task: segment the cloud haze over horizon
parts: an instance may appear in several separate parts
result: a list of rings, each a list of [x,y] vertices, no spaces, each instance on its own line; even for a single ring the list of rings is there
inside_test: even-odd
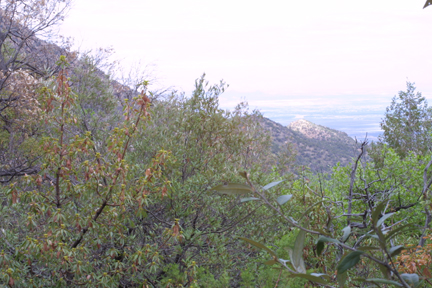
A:
[[[230,109],[238,103],[242,101],[246,101],[251,109],[258,109],[264,116],[285,126],[299,119],[305,119],[314,123],[345,132],[350,136],[359,139],[363,139],[367,135],[370,140],[377,140],[377,137],[381,132],[379,124],[384,115],[386,107],[390,104],[392,96],[387,98],[383,98],[377,101],[376,95],[366,96],[360,95],[347,99],[343,96],[336,96],[328,98],[312,96],[303,96],[299,97],[295,96],[277,96],[273,95],[273,101],[267,101],[265,94],[260,92],[250,93],[242,93],[230,92],[229,88],[220,98],[221,107]],[[246,99],[252,99],[250,102]]]
[[[381,119],[393,96],[405,88],[406,80],[415,82],[418,90],[428,99],[432,99],[432,83],[430,79],[432,64],[430,53],[432,45],[432,8],[422,9],[425,0],[399,1],[384,0],[378,1],[366,0],[362,1],[332,0],[327,1],[311,0],[306,2],[269,0],[265,2],[220,0],[216,1],[178,0],[143,1],[139,0],[94,0],[90,1],[76,0],[60,31],[63,35],[74,37],[81,48],[112,47],[126,68],[138,61],[155,65],[159,86],[174,86],[186,92],[191,91],[195,79],[206,71],[208,81],[216,83],[223,78],[231,86],[221,98],[221,104],[225,107],[234,107],[233,102],[244,99],[254,108],[259,108],[265,116],[284,124],[299,117],[346,132],[350,135],[359,137],[364,132],[375,133]]]

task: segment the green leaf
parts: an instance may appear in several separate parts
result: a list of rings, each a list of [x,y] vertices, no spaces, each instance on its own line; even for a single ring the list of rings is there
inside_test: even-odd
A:
[[[268,252],[273,256],[277,258],[276,254],[272,250],[268,248],[264,245],[260,243],[247,238],[241,237],[238,238],[249,243],[258,248],[263,249]]]
[[[293,278],[298,277],[309,280],[310,281],[324,285],[328,285],[328,282],[321,278],[316,276],[310,275],[312,274],[297,273],[293,273],[288,276],[288,277]]]
[[[306,271],[305,266],[304,268],[303,253],[304,243],[306,235],[306,231],[300,230],[296,238],[294,245],[293,254],[292,252],[291,262],[298,272],[302,272],[305,273]]]
[[[244,184],[228,183],[230,184],[225,184],[219,185],[209,190],[214,191],[216,191],[221,194],[234,195],[240,195],[245,194],[249,192],[253,192],[253,191],[250,186]]]
[[[319,257],[324,249],[324,242],[318,242],[317,245],[317,253]]]
[[[276,201],[280,204],[278,205],[282,205],[284,204],[291,199],[293,195],[281,195],[283,196],[279,196]]]
[[[346,272],[339,274],[338,272],[337,276],[337,280],[340,288],[344,288],[345,287],[345,283],[347,279],[347,273]]]
[[[282,181],[278,181],[270,183],[264,186],[262,189],[267,190],[279,184],[284,181],[286,180],[280,180]]]
[[[240,201],[241,203],[250,201],[259,200],[261,199],[254,197],[247,197],[249,198],[244,198],[240,199]]]
[[[364,251],[377,250],[381,249],[379,247],[369,246],[361,246],[363,247],[358,247],[357,250]]]
[[[403,230],[408,227],[409,228],[411,228],[407,230],[414,230],[419,229],[413,224],[415,223],[409,223],[395,229],[391,231],[386,234],[386,240],[388,240],[392,238],[397,235],[397,234]]]
[[[391,247],[389,250],[389,255],[390,253],[391,257],[396,256],[401,253],[402,250],[405,249],[404,245],[399,245],[397,246]]]
[[[376,285],[381,284],[387,284],[394,285],[399,287],[403,287],[403,285],[398,282],[390,280],[378,278],[370,278],[366,279],[362,278],[361,278],[352,279],[355,281],[368,282],[376,284]]]
[[[342,230],[343,232],[343,234],[341,242],[345,242],[348,238],[351,232],[351,228],[352,227],[348,226],[346,227]]]
[[[340,274],[344,273],[345,272],[356,265],[360,260],[360,256],[365,252],[362,251],[353,251],[350,253],[338,264],[337,269],[337,273]]]
[[[322,229],[315,229],[315,231],[316,231],[322,234],[323,235],[330,236],[332,235]]]
[[[405,273],[400,275],[408,284],[412,284],[415,286],[413,287],[418,287],[419,283],[420,285],[419,280],[420,280],[418,275],[416,274],[411,274]]]
[[[298,259],[298,262],[296,263],[295,264],[293,259],[297,256],[294,256],[294,251],[295,251],[293,247],[287,247],[288,253],[291,260],[290,264],[291,264],[294,269],[299,273],[305,273],[307,272],[305,266],[303,259],[303,258]]]
[[[378,265],[383,275],[386,279],[390,279],[391,275],[391,271],[384,265],[378,263]]]
[[[350,219],[352,221],[364,222],[363,221],[363,217],[355,216],[351,216]]]
[[[324,243],[329,242],[335,243],[338,244],[342,244],[338,240],[331,238],[323,236],[320,236],[317,242],[317,252],[318,256],[320,256],[324,248]]]
[[[389,213],[387,214],[386,214],[378,220],[377,225],[376,223],[376,227],[380,227],[381,225],[382,224],[383,224],[386,219],[390,217],[394,214],[396,213]]]
[[[242,171],[244,172],[239,172],[239,175],[246,179],[247,181],[248,175],[246,171]]]
[[[376,232],[380,246],[385,252],[386,249],[386,239],[384,235],[379,227],[377,227]]]
[[[386,202],[382,202],[378,204],[375,208],[372,214],[372,220],[376,228],[377,225],[376,224],[379,216],[383,209],[385,208]]]
[[[275,264],[279,264],[279,262],[273,259],[271,260],[269,260],[264,263],[265,265],[269,265],[270,266]]]
[[[379,239],[378,235],[374,234],[366,233],[365,236],[368,237],[374,238],[378,240],[379,240]]]

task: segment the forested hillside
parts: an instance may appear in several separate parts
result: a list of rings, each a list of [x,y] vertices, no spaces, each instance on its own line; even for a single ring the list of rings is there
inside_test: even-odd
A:
[[[220,109],[219,98],[228,86],[223,82],[212,84],[207,82],[204,75],[196,79],[193,94],[153,92],[151,82],[138,76],[124,83],[105,73],[104,54],[78,53],[53,44],[46,33],[63,18],[70,4],[66,1],[10,1],[0,3],[0,287],[11,287],[427,287],[432,284],[432,246],[431,215],[432,155],[429,145],[432,111],[413,83],[407,82],[407,91],[400,91],[384,114],[381,126],[385,132],[378,143],[371,146],[365,141],[357,146],[346,134],[302,120],[286,128],[261,116],[259,111],[250,111],[244,102],[231,111]],[[406,135],[410,136],[409,149],[405,146]],[[329,171],[331,166],[332,175],[311,172]]]

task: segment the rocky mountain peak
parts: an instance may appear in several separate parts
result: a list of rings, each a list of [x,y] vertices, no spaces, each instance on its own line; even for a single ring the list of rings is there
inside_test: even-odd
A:
[[[355,141],[351,138],[352,141],[347,140],[350,138],[346,133],[316,124],[304,119],[299,119],[299,120],[292,122],[288,127],[294,131],[298,132],[302,134],[307,138],[319,140],[338,139],[344,140],[344,142],[349,142],[353,143]]]

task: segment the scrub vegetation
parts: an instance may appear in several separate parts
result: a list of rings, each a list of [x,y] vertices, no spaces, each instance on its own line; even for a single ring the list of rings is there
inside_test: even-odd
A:
[[[114,80],[109,72],[113,66],[106,62],[107,51],[101,50],[96,53],[74,53],[65,41],[59,46],[49,41],[51,28],[61,21],[70,5],[69,1],[54,0],[0,1],[0,286],[5,287],[427,287],[432,285],[432,211],[432,191],[431,110],[412,82],[395,97],[383,117],[382,126],[384,132],[378,143],[353,143],[355,155],[349,159],[347,147],[333,138],[325,142],[329,132],[344,139],[339,132],[305,123],[295,129],[305,143],[298,145],[274,138],[274,131],[281,135],[282,128],[274,125],[271,131],[259,111],[251,111],[244,102],[231,111],[220,109],[218,99],[227,87],[226,83],[209,84],[202,75],[196,80],[193,95],[170,91],[152,91],[150,82],[141,77],[127,79],[127,85]],[[313,162],[326,160],[331,154],[318,156],[305,151],[306,147],[316,147],[315,151],[344,149],[344,161],[334,160],[329,173],[312,173],[305,163],[300,164],[295,158],[303,153],[310,155],[309,167],[323,167]],[[320,144],[311,144],[304,131],[320,138]]]

